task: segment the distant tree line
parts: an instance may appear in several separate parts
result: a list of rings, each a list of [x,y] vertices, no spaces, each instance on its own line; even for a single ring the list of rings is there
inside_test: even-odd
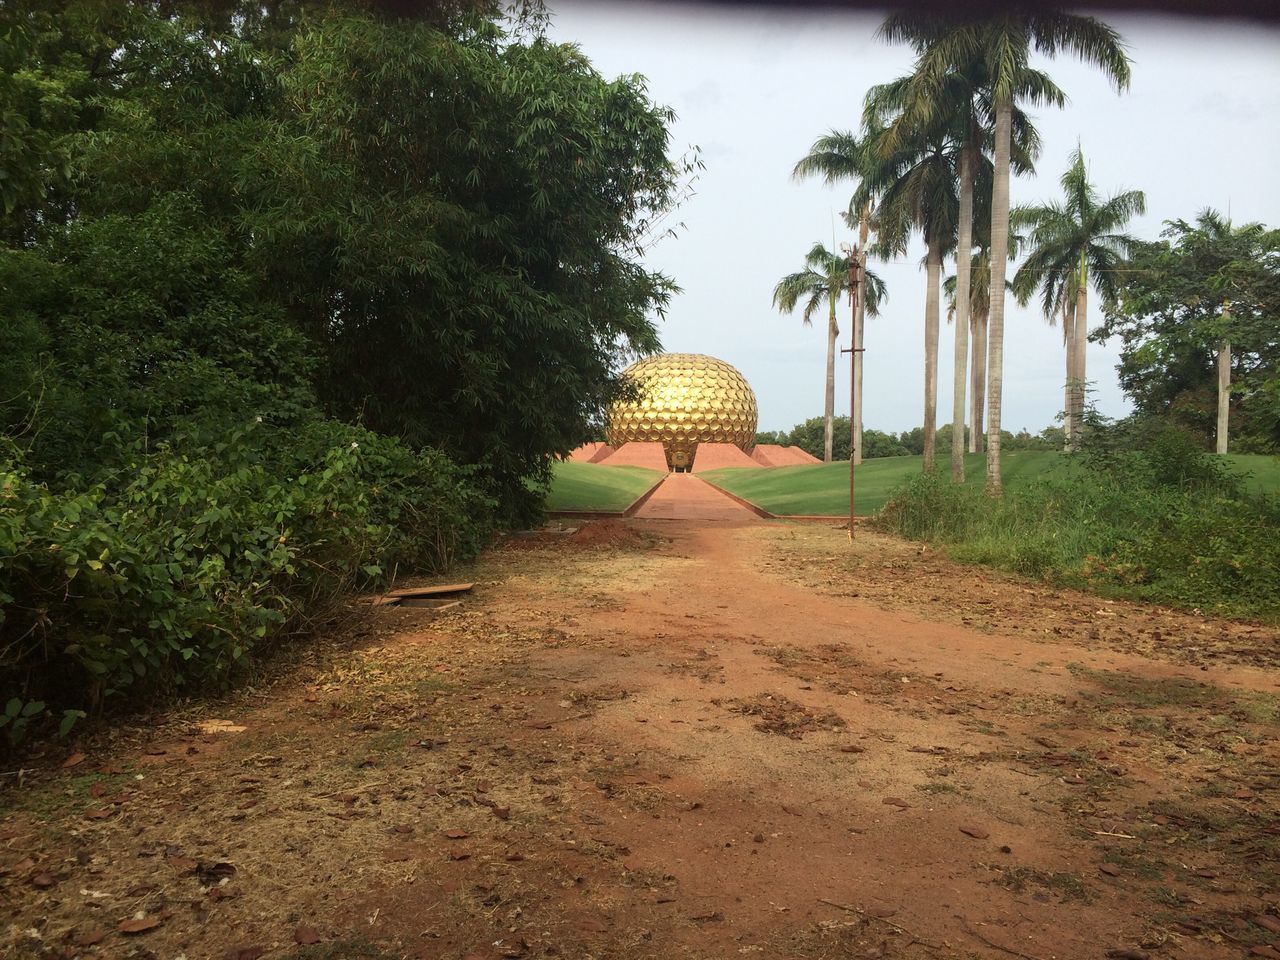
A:
[[[922,455],[925,448],[925,431],[921,426],[910,430],[894,433],[865,428],[862,434],[864,459],[904,456]],[[821,460],[825,451],[826,417],[813,417],[796,426],[790,431],[764,431],[756,433],[756,444],[795,445]],[[1065,430],[1059,426],[1049,426],[1034,435],[1024,428],[1015,434],[1005,430],[1002,437],[1005,450],[1062,450]],[[832,460],[848,460],[850,453],[849,416],[833,417]],[[938,450],[949,455],[952,441],[952,424],[946,424],[938,429],[935,440]],[[969,431],[965,429],[965,445],[969,442]]]

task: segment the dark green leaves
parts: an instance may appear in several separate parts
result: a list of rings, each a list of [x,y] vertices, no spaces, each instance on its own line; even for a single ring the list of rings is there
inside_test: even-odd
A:
[[[1231,343],[1233,360],[1232,425],[1233,450],[1269,452],[1280,446],[1280,339],[1275,330],[1280,311],[1280,232],[1255,223],[1236,227],[1212,210],[1205,210],[1193,224],[1181,220],[1169,222],[1162,241],[1137,245],[1121,277],[1116,302],[1107,308],[1105,322],[1097,337],[1101,340],[1118,337],[1121,345],[1120,382],[1140,414],[1169,420],[1207,437],[1213,433],[1216,401],[1215,353],[1223,339]]]

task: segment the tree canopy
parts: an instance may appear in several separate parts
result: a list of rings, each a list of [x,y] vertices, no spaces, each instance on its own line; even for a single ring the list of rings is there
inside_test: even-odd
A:
[[[1206,438],[1213,434],[1216,397],[1215,359],[1219,342],[1231,342],[1233,363],[1232,444],[1243,451],[1272,452],[1280,448],[1280,341],[1275,332],[1280,313],[1280,231],[1255,223],[1236,226],[1214,210],[1206,210],[1192,223],[1182,220],[1168,221],[1161,241],[1135,244],[1114,301],[1105,308],[1105,323],[1093,336],[1101,342],[1118,336],[1121,349],[1120,384],[1133,402],[1138,415],[1169,420]]]
[[[618,390],[617,373],[631,356],[658,348],[653,320],[675,288],[670,278],[643,268],[638,254],[674,204],[681,168],[667,157],[670,111],[651,102],[640,76],[603,79],[581,52],[473,5],[442,6],[426,18],[394,19],[359,4],[107,4],[91,0],[7,5],[0,29],[13,37],[0,102],[6,134],[4,297],[6,315],[20,319],[3,333],[5,426],[27,437],[31,464],[80,470],[97,437],[113,423],[146,421],[153,436],[165,435],[180,417],[260,416],[287,423],[304,405],[476,464],[506,505],[521,514],[532,505],[526,481],[545,479],[549,459],[584,440],[591,416]]]

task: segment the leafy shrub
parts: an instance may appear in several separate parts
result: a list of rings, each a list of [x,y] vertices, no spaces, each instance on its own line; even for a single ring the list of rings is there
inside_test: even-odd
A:
[[[256,653],[330,615],[351,591],[383,581],[396,569],[432,571],[477,551],[487,537],[493,505],[471,493],[468,473],[434,450],[412,451],[393,439],[328,421],[316,421],[293,438],[255,423],[198,452],[180,442],[147,453],[138,448],[128,466],[84,488],[55,491],[33,480],[13,454],[0,459],[0,689],[25,703],[38,698],[60,709],[96,709],[126,692],[131,699],[226,682]]]
[[[1140,452],[1102,451],[1076,461],[1073,468],[993,501],[974,488],[954,486],[938,474],[923,474],[909,481],[888,502],[877,520],[880,527],[903,537],[943,544],[957,560],[986,564],[1031,577],[1234,615],[1280,617],[1280,501],[1245,494],[1240,479],[1179,434],[1164,432]]]

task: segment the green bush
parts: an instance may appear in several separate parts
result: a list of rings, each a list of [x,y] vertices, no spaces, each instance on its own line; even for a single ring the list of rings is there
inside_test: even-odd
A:
[[[186,689],[226,684],[251,657],[333,613],[351,591],[380,583],[396,570],[434,571],[477,551],[489,535],[493,504],[472,494],[469,473],[432,449],[416,453],[391,438],[328,421],[316,421],[294,436],[255,424],[199,450],[182,442],[135,455],[125,468],[82,489],[53,490],[33,480],[14,453],[0,458],[0,698],[51,704],[50,710],[94,710],[127,693],[131,701]]]
[[[901,536],[944,545],[955,559],[994,566],[1027,576],[1124,595],[1234,615],[1280,617],[1280,503],[1275,498],[1246,495],[1239,480],[1178,433],[1159,434],[1140,452],[1101,451],[1078,459],[1073,468],[994,501],[973,488],[955,487],[939,474],[923,474],[904,485],[886,505],[877,522],[881,528]]]

